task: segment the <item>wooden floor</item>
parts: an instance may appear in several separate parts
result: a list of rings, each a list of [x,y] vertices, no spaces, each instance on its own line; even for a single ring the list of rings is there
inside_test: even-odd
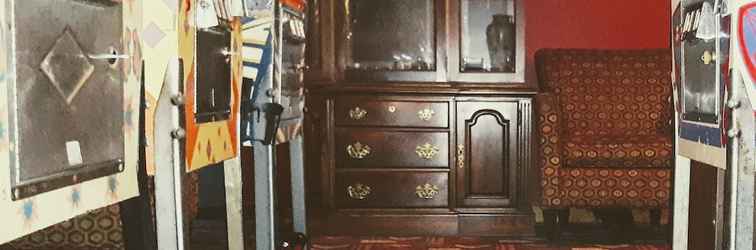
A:
[[[487,237],[442,237],[424,236],[420,237],[404,236],[362,236],[358,237],[340,236],[328,236],[320,235],[312,237],[309,241],[311,249],[320,250],[330,250],[353,249],[359,250],[396,249],[500,249],[523,250],[592,250],[596,249],[643,250],[671,249],[669,240],[670,232],[667,227],[656,228],[646,225],[638,225],[624,229],[622,234],[612,234],[601,225],[593,224],[570,225],[563,233],[560,241],[550,242],[539,236],[524,239]],[[201,249],[205,250],[226,249],[225,223],[221,221],[199,220],[192,227],[190,249]],[[254,232],[248,229],[246,243],[248,249],[254,249]],[[254,224],[250,221],[246,223],[245,228],[252,229]],[[542,235],[542,227],[538,225],[537,230],[538,235]]]
[[[317,237],[310,242],[310,247],[315,250],[352,249],[408,249],[444,249],[448,250],[455,249],[492,249],[523,250],[566,250],[611,249],[634,250],[642,250],[671,249],[670,245],[664,244],[579,244],[553,243],[524,240],[501,239],[495,238],[459,237],[349,237]]]

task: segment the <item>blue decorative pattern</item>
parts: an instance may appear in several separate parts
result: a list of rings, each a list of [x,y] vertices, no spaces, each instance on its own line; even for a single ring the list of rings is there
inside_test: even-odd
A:
[[[78,188],[74,188],[71,194],[71,201],[74,206],[78,206],[81,200],[81,194],[79,189]]]
[[[244,78],[242,85],[242,100],[246,103],[253,103],[258,95],[266,89],[271,87],[273,81],[269,76],[270,68],[272,63],[273,55],[271,27],[271,23],[266,22],[253,26],[244,25],[258,19],[253,18],[245,18],[242,22],[242,27],[245,27],[241,34],[246,34],[250,32],[264,32],[266,40],[264,45],[243,42],[243,47],[255,50],[261,50],[260,58],[246,58],[243,62],[244,70],[251,69],[255,69],[257,73],[254,79]],[[241,142],[251,141],[253,137],[252,128],[252,117],[244,116],[241,122]],[[250,111],[242,110],[242,114],[246,114]],[[242,105],[244,110],[247,105]]]
[[[251,12],[263,10],[269,10],[273,8],[273,1],[271,0],[244,0],[245,2],[246,11]]]
[[[31,220],[34,214],[34,203],[30,200],[25,202],[24,203],[22,208],[23,210],[23,215],[26,221]]]
[[[133,124],[133,116],[134,112],[132,106],[128,104],[124,113],[124,123],[126,127],[126,129],[132,128]],[[132,103],[130,100],[129,103]]]
[[[247,29],[257,30],[257,32],[263,32],[267,33],[265,45],[260,45],[249,43],[243,43],[243,47],[261,49],[263,53],[261,54],[260,58],[253,58],[260,62],[258,63],[247,60],[243,60],[243,66],[257,69],[257,75],[255,79],[251,79],[253,82],[251,87],[255,87],[254,90],[258,89],[258,88],[267,77],[269,69],[272,63],[272,52],[273,54],[271,28],[269,23],[267,24],[261,24],[256,27],[251,27]],[[249,100],[254,101],[254,97],[258,94],[254,93],[242,93]],[[242,26],[244,27],[244,23],[252,22],[255,18],[246,18],[243,22]],[[268,26],[264,28],[260,28],[260,26]],[[252,88],[244,88],[245,89],[252,90]]]
[[[723,147],[721,132],[719,128],[708,127],[684,122],[680,122],[680,137],[687,140],[698,142],[703,144],[708,145],[719,147]]]
[[[115,193],[117,191],[118,185],[118,180],[114,177],[112,176],[108,178],[108,189],[111,193]]]
[[[4,123],[0,121],[0,139],[5,138],[5,127]]]

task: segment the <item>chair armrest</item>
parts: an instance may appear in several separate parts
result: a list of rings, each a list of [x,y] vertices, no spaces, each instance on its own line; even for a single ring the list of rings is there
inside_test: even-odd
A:
[[[541,190],[542,204],[546,206],[555,205],[559,205],[559,169],[562,161],[560,153],[561,151],[560,133],[561,127],[559,113],[559,102],[557,97],[551,93],[541,93],[536,95],[535,102],[538,116],[537,125],[537,139],[539,142],[537,157],[537,163],[541,171]]]

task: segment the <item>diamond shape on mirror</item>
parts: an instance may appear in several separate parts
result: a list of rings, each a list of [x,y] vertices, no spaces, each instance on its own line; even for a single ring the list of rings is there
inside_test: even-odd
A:
[[[178,8],[177,8],[179,4],[178,4],[177,0],[163,0],[163,1],[167,7],[171,10],[171,14],[174,15],[176,14]]]
[[[60,37],[56,40],[54,45],[50,51],[46,54],[44,59],[39,66],[65,100],[67,104],[70,104],[78,92],[84,85],[94,71],[94,66],[73,35],[69,27],[67,26]]]
[[[143,30],[142,35],[143,40],[150,48],[154,48],[166,35],[154,22],[152,22]]]

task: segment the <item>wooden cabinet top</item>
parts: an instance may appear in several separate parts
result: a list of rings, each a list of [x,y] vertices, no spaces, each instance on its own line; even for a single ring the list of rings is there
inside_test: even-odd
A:
[[[374,94],[388,93],[395,94],[436,94],[459,95],[511,95],[530,96],[535,95],[538,91],[537,87],[529,84],[518,83],[502,84],[480,83],[469,83],[435,82],[431,83],[425,82],[322,82],[311,82],[306,85],[307,89],[310,93],[351,93]]]

